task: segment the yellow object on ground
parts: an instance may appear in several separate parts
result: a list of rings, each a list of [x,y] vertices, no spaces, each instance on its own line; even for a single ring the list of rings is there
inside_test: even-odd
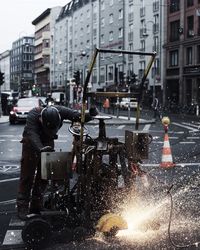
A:
[[[169,125],[170,124],[170,120],[169,117],[163,117],[162,120],[162,124],[165,125]]]
[[[117,228],[119,230],[127,229],[128,227],[127,222],[119,215],[117,215],[113,213],[110,213],[103,215],[99,220],[97,224],[96,229],[101,232],[110,232],[113,228]]]

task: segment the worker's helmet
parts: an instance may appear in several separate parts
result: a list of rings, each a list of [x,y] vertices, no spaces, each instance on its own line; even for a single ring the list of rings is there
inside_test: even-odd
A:
[[[54,130],[55,129],[59,129],[59,128],[61,124],[61,119],[58,109],[52,106],[47,106],[49,107],[46,107],[42,110],[41,115],[41,119],[43,127],[47,128],[48,129]]]

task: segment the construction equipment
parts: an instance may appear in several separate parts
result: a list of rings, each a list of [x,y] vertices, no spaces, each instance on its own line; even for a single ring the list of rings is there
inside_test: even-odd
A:
[[[153,138],[147,133],[138,131],[139,121],[139,112],[136,118],[136,131],[126,131],[124,142],[119,141],[118,138],[109,138],[106,134],[106,120],[111,119],[110,116],[97,115],[94,119],[98,120],[99,128],[99,135],[95,138],[91,138],[85,125],[85,116],[86,102],[87,98],[102,96],[106,97],[132,97],[132,93],[106,92],[108,93],[87,93],[87,87],[89,80],[98,52],[135,54],[135,52],[124,51],[120,50],[104,50],[96,49],[88,74],[86,78],[83,93],[83,99],[80,124],[74,123],[68,128],[74,137],[72,152],[50,152],[42,153],[41,158],[41,177],[49,182],[49,187],[44,205],[47,211],[43,211],[38,215],[30,215],[22,231],[22,237],[25,243],[30,246],[36,246],[45,244],[49,239],[50,235],[60,232],[59,237],[67,240],[72,239],[81,239],[88,235],[92,235],[97,230],[101,231],[107,236],[114,236],[119,230],[127,228],[127,224],[120,214],[116,213],[116,208],[125,193],[132,189],[135,184],[135,178],[145,173],[140,170],[138,163],[143,159],[148,158],[148,146]],[[144,76],[142,79],[143,84],[155,57],[155,53],[145,53],[139,52],[137,54],[146,54],[152,57]],[[123,179],[123,188],[119,188],[120,179]],[[136,166],[136,172],[133,171],[133,165]],[[140,97],[137,104],[140,105],[141,99]],[[141,110],[138,105],[137,111]]]

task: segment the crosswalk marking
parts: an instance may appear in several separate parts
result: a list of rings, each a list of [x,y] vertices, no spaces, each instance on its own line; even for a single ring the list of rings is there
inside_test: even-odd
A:
[[[189,126],[191,126],[195,128],[199,129],[199,125],[194,125],[196,124],[186,122],[182,122],[182,124]]]
[[[195,132],[199,131],[199,130],[192,127],[181,124],[180,123],[172,122],[172,124],[183,128],[189,129],[191,131]]]
[[[197,142],[191,142],[193,141],[189,142],[183,141],[185,142],[179,142],[179,144],[195,144]]]
[[[7,230],[4,240],[2,245],[6,246],[7,245],[19,245],[24,244],[22,239],[21,234],[22,230],[20,229],[17,229],[13,230]]]

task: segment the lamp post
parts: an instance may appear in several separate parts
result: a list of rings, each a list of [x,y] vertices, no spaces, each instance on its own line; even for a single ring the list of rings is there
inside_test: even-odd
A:
[[[59,60],[58,65],[59,63],[60,67],[62,66],[62,68],[59,70],[61,75],[61,81],[63,88],[64,86],[65,98],[65,106],[67,106],[67,98],[68,100],[67,95],[67,73],[65,69],[62,65],[63,63],[62,60]]]
[[[153,79],[153,94],[152,92],[153,96],[152,96],[153,98],[153,104],[155,99],[156,93],[155,85],[156,81],[156,60],[154,60],[154,64]],[[150,23],[152,23],[153,27],[155,24],[155,22],[151,20],[147,21],[144,25],[145,31],[145,33],[143,33],[143,37],[146,39],[149,35],[147,31],[146,33],[147,28],[147,24]],[[156,48],[156,43],[154,35],[153,37],[153,45],[155,51]]]

